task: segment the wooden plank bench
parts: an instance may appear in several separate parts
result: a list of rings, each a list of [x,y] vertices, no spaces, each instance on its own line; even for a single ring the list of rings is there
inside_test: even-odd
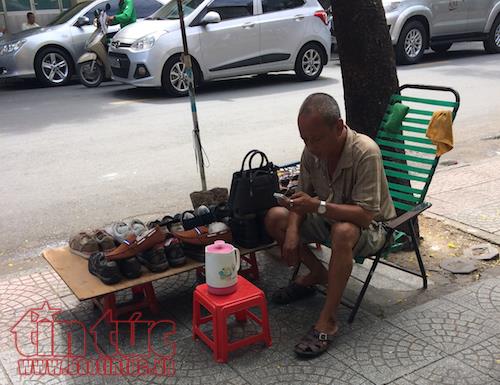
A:
[[[180,267],[172,267],[163,272],[155,273],[144,271],[140,278],[132,279],[125,279],[117,284],[109,285],[104,284],[96,277],[89,273],[87,260],[71,253],[69,247],[49,249],[42,252],[43,257],[61,278],[79,301],[90,300],[103,312],[110,311],[113,319],[125,314],[147,308],[154,314],[159,312],[158,304],[152,283],[157,280],[196,270],[199,277],[204,275],[204,263],[195,261],[187,258],[187,263]],[[251,249],[239,248],[242,260],[248,265],[240,270],[240,274],[254,280],[259,280],[259,274],[256,253],[272,247],[276,244],[271,244]],[[129,289],[132,291],[132,300],[127,303],[116,303],[116,292]]]

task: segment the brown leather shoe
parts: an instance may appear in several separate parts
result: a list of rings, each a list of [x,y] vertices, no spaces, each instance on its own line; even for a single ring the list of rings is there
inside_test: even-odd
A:
[[[190,230],[183,231],[177,232],[173,232],[174,236],[184,243],[195,245],[209,245],[218,240],[223,240],[228,243],[232,242],[232,234],[230,230],[225,230],[212,233],[209,233],[207,226],[200,226]]]
[[[134,256],[151,248],[160,243],[164,242],[165,238],[165,234],[158,226],[145,232],[139,236],[133,234],[129,235],[123,243],[114,250],[106,254],[106,258],[109,260],[116,260],[125,259]]]

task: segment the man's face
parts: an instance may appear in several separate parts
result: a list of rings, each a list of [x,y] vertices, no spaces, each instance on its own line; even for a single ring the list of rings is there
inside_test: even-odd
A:
[[[339,146],[339,138],[342,131],[343,122],[340,118],[334,126],[330,126],[325,123],[321,116],[315,113],[299,115],[298,120],[299,132],[306,146],[311,153],[321,159],[327,159],[332,152]]]
[[[29,24],[33,24],[35,23],[35,19],[34,15],[29,15],[28,18],[28,22]]]

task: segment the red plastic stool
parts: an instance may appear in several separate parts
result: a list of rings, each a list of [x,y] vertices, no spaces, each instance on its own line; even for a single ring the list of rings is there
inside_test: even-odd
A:
[[[265,342],[270,347],[272,343],[270,333],[266,299],[263,292],[245,279],[238,275],[238,284],[236,292],[225,296],[219,296],[208,293],[207,284],[198,285],[195,289],[193,303],[193,339],[199,338],[207,344],[212,350],[214,354],[214,359],[218,362],[227,362],[229,352],[255,343],[261,341]],[[227,318],[234,313],[237,320],[244,323],[249,317],[260,325],[262,329],[260,333],[242,339],[231,343],[228,341],[227,322]],[[213,324],[213,339],[211,339],[200,329],[200,325],[210,322],[211,320]],[[254,313],[248,310],[253,307],[259,307],[263,318],[258,318]],[[207,309],[210,315],[201,318],[200,304]]]

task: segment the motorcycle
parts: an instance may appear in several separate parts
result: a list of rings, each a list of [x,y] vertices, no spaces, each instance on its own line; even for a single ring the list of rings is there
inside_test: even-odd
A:
[[[110,8],[110,4],[106,4],[105,10],[95,11],[95,15],[96,29],[88,39],[85,45],[86,52],[78,59],[78,71],[80,78],[82,84],[90,88],[99,86],[103,80],[111,78],[111,69],[108,58],[107,33],[108,28],[107,23],[107,12]]]

